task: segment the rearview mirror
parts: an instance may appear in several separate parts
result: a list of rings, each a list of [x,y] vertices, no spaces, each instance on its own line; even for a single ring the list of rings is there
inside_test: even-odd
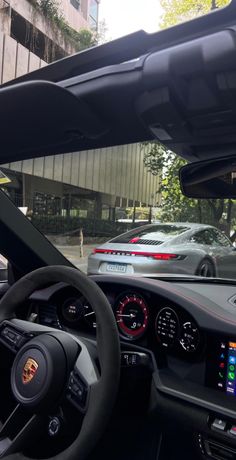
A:
[[[189,164],[180,169],[180,182],[182,193],[186,196],[191,198],[204,199],[231,198],[236,199],[236,157],[227,157],[223,158],[208,160]]]

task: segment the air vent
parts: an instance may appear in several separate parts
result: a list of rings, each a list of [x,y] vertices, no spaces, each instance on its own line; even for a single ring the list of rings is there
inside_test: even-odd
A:
[[[55,305],[49,304],[44,305],[46,304],[39,303],[41,304],[37,304],[38,313],[39,317],[39,323],[46,326],[51,326],[58,329],[61,329],[61,327],[57,313],[57,309]]]
[[[163,241],[152,240],[144,239],[140,239],[137,241],[132,242],[135,244],[151,245],[159,245],[163,243]]]

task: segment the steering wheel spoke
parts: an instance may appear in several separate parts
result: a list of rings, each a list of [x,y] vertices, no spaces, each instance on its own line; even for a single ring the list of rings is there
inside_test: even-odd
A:
[[[45,423],[43,416],[33,414],[25,411],[23,407],[18,404],[6,421],[3,425],[0,431],[0,458],[4,457],[8,455],[13,454],[20,451],[26,444],[28,439],[32,440],[35,436],[36,439],[38,433],[41,430]]]
[[[9,320],[5,320],[0,323],[0,344],[11,350],[13,353],[17,353],[23,345],[24,345],[30,340],[36,336],[52,331],[54,329],[35,323],[28,322],[23,320],[15,319],[11,319]]]
[[[83,414],[86,412],[88,405],[91,387],[95,385],[98,381],[100,376],[98,370],[95,360],[95,354],[91,344],[87,343],[84,341],[76,339],[80,349],[80,351],[74,366],[74,368],[70,375],[67,391],[67,399]]]
[[[88,406],[89,390],[89,386],[85,383],[77,372],[73,371],[72,371],[69,379],[67,391],[67,399],[84,415],[86,411]]]

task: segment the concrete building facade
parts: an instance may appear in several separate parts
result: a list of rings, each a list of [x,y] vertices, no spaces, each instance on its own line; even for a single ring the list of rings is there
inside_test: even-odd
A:
[[[95,216],[99,218],[115,218],[114,209],[118,208],[146,206],[154,206],[161,200],[156,192],[159,186],[159,178],[148,172],[144,165],[144,155],[148,147],[143,147],[138,144],[130,145],[45,157],[33,160],[11,163],[3,166],[11,177],[12,181],[8,188],[9,193],[18,206],[26,206],[30,212],[34,214]],[[30,33],[33,27],[43,34],[57,46],[58,53],[62,50],[65,55],[74,52],[73,45],[52,27],[39,10],[34,7],[34,0],[0,0],[0,81],[3,83],[48,64],[47,61],[31,50],[31,46],[26,47],[17,39],[17,35],[22,39],[22,32],[23,22],[19,17],[25,20]],[[61,0],[60,4],[66,21],[77,30],[84,28],[97,28],[99,2],[95,0]]]

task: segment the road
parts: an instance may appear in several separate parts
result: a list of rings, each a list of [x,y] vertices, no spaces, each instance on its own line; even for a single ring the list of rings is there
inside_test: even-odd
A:
[[[78,245],[56,245],[57,249],[78,268],[85,273],[87,273],[87,266],[88,256],[93,250],[97,245],[84,245],[83,252],[84,257],[80,257],[80,246]]]

